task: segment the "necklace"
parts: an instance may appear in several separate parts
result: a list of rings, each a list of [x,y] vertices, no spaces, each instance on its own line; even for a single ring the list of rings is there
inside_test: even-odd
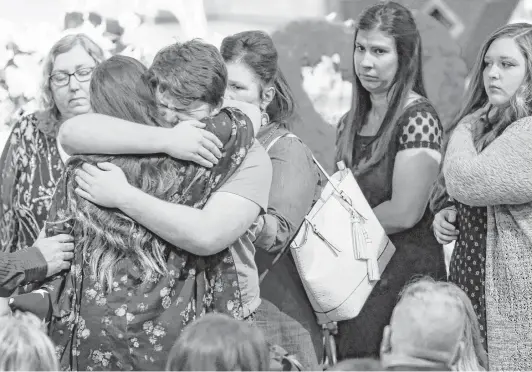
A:
[[[268,134],[263,140],[259,140],[259,142],[263,147],[268,143],[275,132],[280,128],[280,124],[275,124]]]

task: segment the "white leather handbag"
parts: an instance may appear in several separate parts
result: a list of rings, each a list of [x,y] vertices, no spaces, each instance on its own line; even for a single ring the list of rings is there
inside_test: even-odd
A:
[[[395,248],[377,219],[356,181],[352,172],[342,162],[338,164],[339,171],[331,177],[313,156],[314,161],[328,181],[319,198],[305,218],[301,227],[290,245],[290,250],[306,292],[316,314],[319,324],[323,324],[355,318],[359,313],[385,268],[395,252]],[[285,137],[295,137],[292,133]]]

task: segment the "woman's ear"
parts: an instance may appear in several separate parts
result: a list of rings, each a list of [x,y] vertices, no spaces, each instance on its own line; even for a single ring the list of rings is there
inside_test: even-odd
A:
[[[223,106],[224,100],[222,100],[219,104],[211,108],[210,116],[214,116],[218,114]]]
[[[263,90],[262,94],[260,107],[262,111],[265,111],[269,104],[273,101],[275,94],[275,89],[273,86],[269,86]]]

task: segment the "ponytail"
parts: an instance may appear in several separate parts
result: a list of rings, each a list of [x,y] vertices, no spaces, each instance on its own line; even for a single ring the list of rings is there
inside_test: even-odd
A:
[[[286,127],[295,113],[295,100],[292,92],[281,70],[279,68],[273,83],[275,94],[273,100],[267,107],[266,111],[269,116],[271,121],[278,123]]]

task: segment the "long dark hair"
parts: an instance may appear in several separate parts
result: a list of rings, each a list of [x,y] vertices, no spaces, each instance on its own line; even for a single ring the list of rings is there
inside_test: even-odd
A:
[[[144,280],[148,280],[155,275],[167,274],[166,259],[168,252],[168,243],[120,211],[97,206],[71,192],[75,186],[74,172],[85,163],[111,162],[122,169],[130,184],[162,200],[169,200],[179,191],[178,174],[178,161],[163,156],[109,155],[84,155],[71,157],[67,167],[67,192],[65,196],[69,220],[74,220],[74,230],[76,237],[76,251],[81,251],[87,261],[93,276],[105,291],[111,289],[117,265],[122,259],[129,259],[144,275]],[[91,104],[94,112],[142,124],[157,126],[163,125],[152,112],[153,104],[153,93],[144,78],[148,69],[135,59],[124,56],[114,56],[102,63],[94,70],[90,86]]]
[[[476,149],[479,153],[494,140],[513,122],[524,117],[532,115],[532,25],[525,23],[517,23],[503,26],[490,35],[481,48],[471,73],[471,79],[465,94],[464,103],[460,111],[449,126],[443,148],[443,155],[445,153],[450,135],[454,129],[466,116],[475,112],[488,104],[488,98],[484,84],[483,73],[486,66],[484,59],[489,48],[494,41],[500,38],[510,38],[516,42],[526,61],[526,71],[525,78],[521,85],[505,107],[501,108],[491,107],[486,114],[477,121],[473,127],[473,136]],[[448,197],[443,174],[441,170],[433,189],[430,200],[430,207],[433,212],[438,212],[445,206]],[[494,111],[494,115],[490,115],[490,111]],[[445,163],[442,158],[441,166]]]
[[[146,82],[148,70],[140,61],[126,56],[116,55],[101,63],[94,71],[91,79],[90,90],[91,104],[93,112],[114,117],[141,124],[163,126],[170,126],[158,118],[156,113],[153,88]]]
[[[394,131],[394,125],[401,114],[411,90],[426,98],[426,92],[423,84],[422,71],[422,47],[420,34],[412,14],[407,8],[395,2],[389,1],[371,6],[363,11],[358,20],[355,31],[353,55],[356,47],[357,34],[361,30],[367,31],[378,30],[388,35],[394,39],[398,56],[398,68],[387,94],[388,95],[389,105],[376,139],[372,145],[373,149],[371,158],[360,163],[357,173],[364,173],[383,158],[389,147]],[[355,67],[353,62],[354,81],[353,86],[352,105],[348,114],[344,117],[343,130],[337,141],[336,161],[342,161],[350,168],[354,167],[354,158],[356,150],[354,146],[355,138],[360,129],[365,123],[371,108],[370,94],[362,85],[355,71]]]
[[[295,113],[295,100],[292,92],[285,78],[278,65],[278,53],[270,36],[264,32],[260,31],[245,31],[224,38],[220,48],[222,56],[225,62],[242,62],[250,68],[260,80],[262,89],[271,84],[275,90],[275,94],[273,100],[267,107],[266,111],[271,121],[279,124],[288,127]]]

